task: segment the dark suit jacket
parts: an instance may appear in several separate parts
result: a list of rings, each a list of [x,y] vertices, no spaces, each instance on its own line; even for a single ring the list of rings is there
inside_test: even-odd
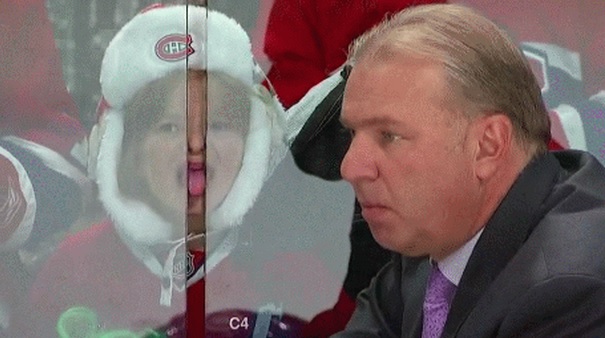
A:
[[[525,168],[487,224],[471,255],[453,300],[442,337],[556,337],[605,337],[605,168],[591,155],[578,151],[563,151],[544,155],[534,160]],[[363,291],[358,298],[356,311],[345,330],[333,337],[420,337],[422,326],[422,306],[429,270],[428,259],[397,256],[375,277],[369,288]]]

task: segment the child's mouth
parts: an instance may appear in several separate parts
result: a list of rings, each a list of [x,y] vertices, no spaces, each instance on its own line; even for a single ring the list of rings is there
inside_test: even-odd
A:
[[[205,171],[205,167],[203,163],[196,163],[188,162],[188,191],[190,196],[195,197],[201,196],[204,192],[206,183]]]

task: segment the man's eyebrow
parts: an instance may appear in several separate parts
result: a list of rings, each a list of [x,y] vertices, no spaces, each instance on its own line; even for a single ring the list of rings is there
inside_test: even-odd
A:
[[[346,128],[350,128],[354,125],[372,126],[397,125],[401,125],[402,123],[401,121],[388,117],[380,117],[382,116],[375,117],[371,117],[358,120],[354,122],[349,121],[341,116],[338,121]]]

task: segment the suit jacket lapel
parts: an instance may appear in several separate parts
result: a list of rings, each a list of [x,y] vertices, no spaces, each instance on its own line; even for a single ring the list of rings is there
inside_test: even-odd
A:
[[[444,330],[443,337],[453,337],[459,329],[479,299],[484,293],[491,283],[519,249],[546,211],[540,212],[542,203],[549,195],[559,177],[560,167],[553,155],[547,154],[531,162],[522,172],[487,224],[472,253],[458,286]]]
[[[401,337],[420,337],[422,330],[422,313],[424,297],[430,269],[428,258],[421,258],[409,259],[403,260],[402,273],[401,292],[403,293],[404,305],[401,333]]]

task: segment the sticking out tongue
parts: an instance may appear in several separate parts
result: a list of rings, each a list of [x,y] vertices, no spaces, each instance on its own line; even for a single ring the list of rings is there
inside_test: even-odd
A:
[[[193,196],[199,196],[203,194],[205,187],[205,174],[204,170],[198,169],[194,169],[188,168],[188,186],[189,194]]]

